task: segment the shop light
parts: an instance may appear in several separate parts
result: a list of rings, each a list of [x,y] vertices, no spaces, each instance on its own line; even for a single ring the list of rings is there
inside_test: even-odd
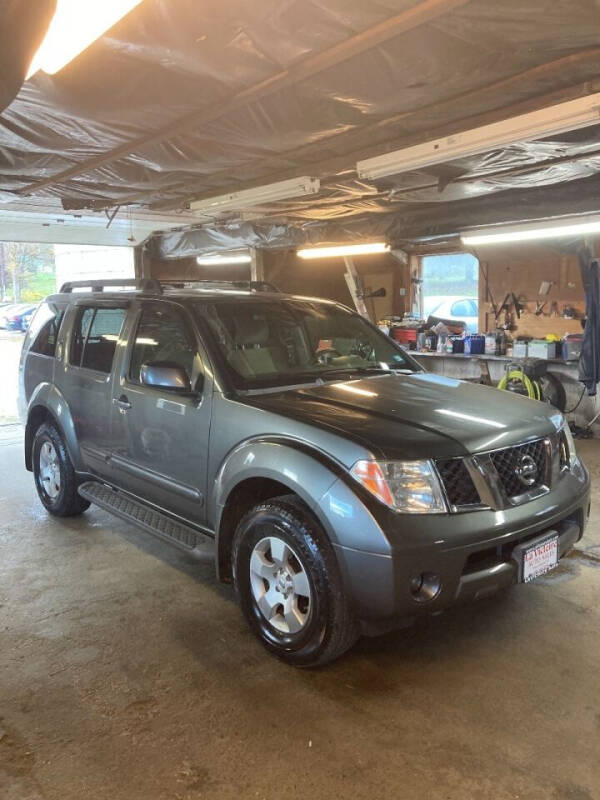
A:
[[[383,242],[374,243],[320,247],[301,249],[297,251],[298,258],[307,259],[314,259],[329,258],[349,256],[349,257],[384,253],[389,252],[390,246]]]
[[[589,234],[600,233],[600,222],[598,218],[592,219],[588,217],[577,220],[556,220],[548,223],[544,223],[504,227],[500,226],[471,233],[467,232],[461,234],[461,242],[467,246],[474,246],[539,240],[566,237],[584,236]]]
[[[251,256],[248,254],[228,254],[220,255],[201,257],[196,257],[197,264],[201,266],[216,266],[240,264],[247,264],[251,263]]]
[[[600,123],[600,92],[584,97],[448,136],[357,162],[356,168],[359,178],[373,180],[427,167],[457,158],[471,156],[523,141],[532,141]]]
[[[278,182],[246,190],[239,191],[191,202],[190,209],[202,216],[209,216],[230,210],[236,210],[256,206],[261,204],[279,201],[318,193],[320,189],[320,183],[319,179],[306,176]]]
[[[96,2],[81,0],[58,0],[56,11],[43,41],[34,57],[27,74],[28,79],[40,69],[49,74],[54,74],[60,70],[133,9],[143,0],[103,0]]]

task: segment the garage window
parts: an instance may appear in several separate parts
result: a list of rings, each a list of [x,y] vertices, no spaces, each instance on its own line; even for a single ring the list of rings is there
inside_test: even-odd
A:
[[[124,309],[106,308],[84,308],[80,312],[71,347],[71,364],[101,372],[110,373],[117,343],[125,317]]]
[[[421,261],[422,295],[422,315],[426,318],[431,315],[445,319],[464,322],[469,331],[476,332],[478,325],[478,284],[479,260],[469,253],[457,253],[422,257]]]

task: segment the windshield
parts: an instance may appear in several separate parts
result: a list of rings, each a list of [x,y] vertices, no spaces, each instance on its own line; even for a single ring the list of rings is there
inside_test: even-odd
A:
[[[201,304],[198,309],[200,318],[208,327],[226,368],[237,389],[253,389],[370,374],[379,374],[396,370],[416,371],[420,368],[388,338],[358,315],[334,304],[305,300],[258,300],[254,298],[219,299]]]

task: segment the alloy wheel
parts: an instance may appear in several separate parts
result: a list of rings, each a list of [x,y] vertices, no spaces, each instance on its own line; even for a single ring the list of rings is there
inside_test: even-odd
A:
[[[52,443],[46,440],[40,448],[39,457],[39,480],[44,490],[50,499],[54,500],[60,494],[61,484],[60,465],[57,453]]]
[[[251,589],[258,608],[270,625],[279,632],[285,634],[297,634],[306,626],[310,615],[312,598],[309,578],[298,556],[286,542],[275,536],[268,536],[257,542],[253,549],[250,560],[250,577]]]

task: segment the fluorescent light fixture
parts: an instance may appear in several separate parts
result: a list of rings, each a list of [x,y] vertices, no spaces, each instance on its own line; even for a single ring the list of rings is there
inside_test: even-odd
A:
[[[247,264],[251,263],[251,256],[248,254],[234,254],[228,255],[220,255],[201,257],[196,257],[197,264],[203,266],[215,266],[239,264]]]
[[[214,215],[224,211],[241,209],[281,200],[315,194],[320,190],[320,179],[304,176],[299,178],[278,182],[258,187],[191,202],[190,207],[192,211],[202,215]]]
[[[96,1],[76,0],[58,0],[56,11],[43,41],[34,57],[27,74],[27,79],[40,70],[54,75],[139,4],[143,0],[100,0]]]
[[[331,258],[336,257],[368,255],[389,252],[389,245],[383,242],[374,243],[320,247],[301,249],[297,251],[298,258],[307,259]]]
[[[427,167],[454,159],[486,152],[518,142],[535,140],[600,123],[600,92],[584,97],[480,127],[455,134],[358,162],[356,167],[359,178],[373,180]]]
[[[557,220],[545,223],[509,226],[499,226],[471,233],[467,232],[461,234],[462,243],[469,246],[529,241],[566,237],[571,237],[597,233],[600,233],[600,218],[591,219],[583,217],[578,220]]]

